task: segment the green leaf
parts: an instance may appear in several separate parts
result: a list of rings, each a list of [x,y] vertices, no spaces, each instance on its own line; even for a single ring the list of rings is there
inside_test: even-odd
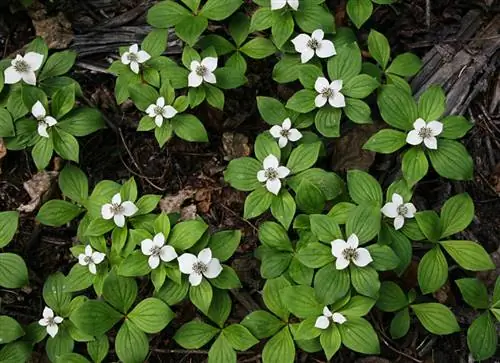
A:
[[[52,138],[41,137],[35,145],[32,150],[32,154],[33,160],[38,170],[42,170],[47,167],[51,160],[54,148]]]
[[[187,43],[188,45],[193,46],[197,41],[208,25],[208,21],[206,17],[202,16],[188,15],[190,16],[184,16],[175,26],[176,33],[179,38]]]
[[[271,125],[281,125],[286,118],[288,118],[288,113],[282,103],[275,98],[262,96],[257,96],[257,106],[262,119]]]
[[[307,2],[303,4],[300,10],[294,13],[294,18],[296,23],[300,29],[307,33],[311,33],[318,29],[322,29],[326,33],[333,33],[335,30],[335,20],[330,10],[323,6],[320,6],[321,1],[311,2]]]
[[[294,199],[291,195],[286,189],[282,189],[278,195],[278,196],[272,198],[271,207],[271,212],[274,218],[275,218],[287,229],[289,228],[295,214],[296,210],[296,204]]]
[[[424,151],[420,148],[412,147],[405,152],[403,156],[402,163],[402,172],[405,179],[409,185],[414,185],[419,181],[427,174],[428,170],[428,163],[427,158]]]
[[[362,318],[350,318],[343,324],[339,325],[343,345],[356,352],[367,354],[379,354],[380,352],[379,340],[377,335],[371,324],[366,320]]]
[[[76,56],[76,52],[68,50],[64,51],[57,52],[53,54],[48,58],[39,75],[37,80],[42,81],[48,78],[54,77],[66,74],[73,66],[75,62]]]
[[[300,82],[305,88],[310,89],[314,89],[316,81],[320,77],[324,77],[323,72],[321,68],[315,65],[311,64],[303,64],[299,69],[299,78]]]
[[[311,111],[315,109],[316,107],[314,102],[317,94],[314,90],[304,89],[297,92],[287,101],[286,108],[301,113],[306,113]]]
[[[448,277],[448,264],[444,255],[439,246],[436,246],[426,253],[422,258],[418,266],[418,280],[420,288],[423,294],[434,292],[444,285]]]
[[[418,304],[410,305],[415,314],[426,330],[437,335],[445,335],[454,333],[460,330],[459,326],[454,315],[448,307],[438,303],[424,303],[422,304]]]
[[[341,80],[346,81],[352,79],[360,73],[362,68],[362,63],[361,52],[356,42],[352,42],[344,46],[340,49],[335,57],[330,58],[327,64],[328,74],[331,80]]]
[[[0,351],[0,362],[12,363],[23,362],[27,362],[32,354],[33,349],[31,344],[27,342],[21,341],[16,341],[18,342],[13,342],[4,346]]]
[[[341,336],[337,326],[332,324],[329,328],[321,333],[320,338],[320,343],[323,349],[328,360],[330,360],[340,348],[341,344]]]
[[[373,11],[373,3],[369,0],[348,0],[346,10],[349,17],[358,29],[369,19]]]
[[[376,299],[378,296],[381,284],[379,280],[379,276],[376,270],[372,266],[358,267],[351,264],[349,269],[351,274],[351,281],[354,288],[357,292],[363,295],[371,297]]]
[[[268,133],[262,133],[257,136],[255,143],[254,150],[257,159],[263,163],[264,159],[270,155],[274,155],[276,158],[280,159],[281,155],[281,151],[275,139]]]
[[[154,298],[148,298],[141,301],[128,315],[128,317],[135,326],[145,333],[154,334],[159,332],[165,328],[175,315],[171,309],[161,300]]]
[[[272,337],[265,345],[263,350],[262,355],[263,362],[269,363],[273,362],[288,363],[293,363],[295,360],[295,348],[293,340],[288,327],[284,327],[281,331]]]
[[[83,332],[95,336],[99,336],[104,334],[114,326],[123,316],[103,301],[89,300],[85,302],[71,314],[70,319],[75,325],[79,329]]]
[[[404,77],[410,77],[415,75],[419,71],[422,66],[422,61],[415,55],[411,53],[405,53],[397,56],[393,61],[387,70],[387,73],[392,73]]]
[[[310,220],[311,230],[316,236],[320,241],[329,243],[334,240],[343,238],[342,233],[339,226],[333,217],[325,215],[313,214],[315,215],[310,215]]]
[[[294,256],[291,261],[288,269],[288,273],[291,278],[298,284],[311,285],[313,279],[314,271],[313,269],[309,268],[304,265]]]
[[[45,282],[43,288],[43,297],[46,304],[55,311],[59,315],[65,316],[68,311],[71,298],[71,294],[65,292],[65,277],[62,273],[58,272],[58,273],[50,275]]]
[[[441,238],[443,238],[465,230],[471,223],[474,217],[474,205],[471,197],[466,192],[455,196],[446,201],[441,210]]]
[[[381,66],[382,70],[385,70],[388,64],[390,56],[391,49],[388,41],[386,37],[382,34],[373,29],[369,32],[368,41],[368,48],[371,55],[377,62]]]
[[[373,239],[379,233],[381,221],[381,216],[380,207],[365,203],[358,206],[351,211],[346,222],[346,235],[349,236],[353,233],[357,235],[360,244],[363,244]]]
[[[220,110],[223,110],[225,101],[224,93],[218,88],[213,86],[209,84],[205,84],[206,98],[207,101],[211,106]]]
[[[161,55],[166,50],[167,46],[168,30],[166,29],[152,29],[144,39],[141,45],[141,49],[145,51],[152,57],[157,57]]]
[[[315,297],[315,291],[311,286],[298,285],[288,287],[282,290],[281,294],[282,294],[281,298],[288,310],[297,317],[304,319],[321,315],[323,305],[318,302]]]
[[[413,129],[412,125],[418,117],[417,109],[417,105],[410,94],[401,91],[401,89],[392,85],[387,85],[382,87],[378,95],[377,101],[382,117],[386,123],[396,128],[406,131]]]
[[[489,299],[487,290],[485,285],[479,280],[475,278],[463,278],[455,281],[455,282],[459,288],[464,300],[471,306],[477,309],[488,309],[489,305]]]
[[[346,106],[344,109],[346,116],[353,122],[359,124],[370,124],[372,123],[370,106],[365,102],[357,99],[351,98],[346,98]]]
[[[378,298],[376,303],[376,307],[381,310],[385,312],[394,312],[400,310],[408,305],[408,301],[406,295],[399,285],[391,281],[384,281],[381,285]]]
[[[246,327],[240,324],[233,324],[223,329],[223,334],[227,339],[231,346],[236,350],[245,351],[255,345],[259,342],[250,332]]]
[[[220,330],[216,328],[203,322],[194,320],[183,325],[176,332],[173,338],[179,345],[186,349],[199,349],[210,341]]]
[[[306,266],[312,268],[320,268],[333,261],[334,259],[331,253],[331,248],[321,243],[313,242],[308,244],[304,247],[299,250],[296,255],[300,262]]]
[[[302,66],[299,56],[285,55],[278,62],[273,69],[272,75],[274,80],[279,83],[286,83],[294,81],[298,79],[300,67]],[[254,15],[258,13],[264,9],[259,9]],[[267,11],[271,12],[268,8]]]
[[[89,363],[89,360],[88,360],[83,356],[79,354],[75,353],[66,353],[61,355],[57,355],[56,363]]]
[[[295,24],[291,12],[285,12],[271,11],[272,22],[272,26],[271,31],[273,40],[277,47],[278,48],[282,48],[283,46],[291,36],[293,33]]]
[[[0,248],[5,247],[13,238],[16,232],[18,227],[19,217],[19,213],[15,211],[6,211],[4,212],[0,212]]]
[[[106,301],[119,311],[125,314],[127,313],[137,297],[138,289],[136,281],[132,278],[119,276],[112,272],[107,275],[104,281],[103,290],[103,296]]]
[[[285,321],[288,320],[289,313],[284,302],[282,298],[284,290],[291,285],[286,278],[282,276],[277,278],[267,280],[264,286],[263,291],[263,299],[265,304],[269,310],[279,317]]]
[[[213,289],[213,296],[211,304],[209,309],[206,315],[221,328],[224,326],[228,318],[232,308],[232,303],[229,294],[226,290]]]
[[[126,320],[119,330],[116,337],[115,346],[116,354],[121,361],[129,363],[139,363],[144,361],[149,351],[149,344],[147,336],[141,331],[130,321]]]
[[[250,32],[261,31],[267,29],[271,27],[273,23],[273,11],[269,7],[265,8],[260,7],[252,15],[250,25]]]
[[[473,127],[472,123],[468,121],[465,117],[461,116],[448,116],[443,118],[440,122],[443,123],[443,131],[439,136],[443,138],[452,139],[456,139],[461,138]]]
[[[16,340],[24,335],[25,333],[23,329],[19,323],[14,319],[8,316],[0,315],[0,341],[2,344],[6,344]]]
[[[146,84],[142,83],[137,83],[133,84],[130,84],[128,88],[129,88],[130,97],[136,106],[139,110],[144,111],[152,104],[156,104],[157,98],[158,100],[159,95],[156,89]]]
[[[233,15],[229,23],[228,31],[230,35],[233,39],[238,48],[244,43],[248,36],[250,31],[250,20],[244,13],[240,12]]]
[[[487,312],[483,312],[477,319],[473,321],[467,332],[467,343],[474,359],[478,361],[482,361],[492,357],[496,353],[498,342],[498,335],[496,331],[495,326],[490,314]]]
[[[380,185],[376,179],[366,172],[359,170],[350,170],[347,174],[347,183],[349,191],[349,194],[354,202],[358,204],[367,203],[375,204],[377,206],[381,206],[383,201],[383,194]]]
[[[251,40],[245,44],[240,48],[240,51],[251,58],[256,59],[262,59],[274,54],[277,50],[273,43],[270,40],[263,37],[258,37]]]
[[[359,317],[367,315],[375,304],[376,300],[366,297],[357,295],[350,298],[349,302],[343,306],[339,311],[346,316],[350,316]]]
[[[348,270],[337,270],[334,265],[335,264],[330,263],[319,270],[316,274],[314,280],[314,287],[316,296],[318,300],[325,305],[328,305],[340,299],[347,294],[350,288],[350,276]]]
[[[284,324],[284,322],[280,320],[273,315],[266,311],[262,310],[258,310],[251,313],[245,317],[241,323],[244,326],[258,339],[263,339],[271,336],[275,334]]]
[[[75,201],[80,204],[84,204],[87,199],[89,194],[88,189],[88,180],[86,175],[78,168],[74,166],[67,164],[64,168],[60,173],[58,182],[61,190],[64,195]]]
[[[404,336],[408,333],[410,326],[410,317],[408,308],[404,308],[396,313],[390,324],[390,334],[393,339],[398,339]]]
[[[211,279],[211,283],[216,287],[220,289],[233,289],[241,287],[241,283],[235,271],[230,267],[224,265],[221,273],[215,278]]]
[[[237,230],[228,230],[226,231],[221,231],[216,233],[211,236],[209,244],[214,258],[218,258],[220,262],[225,262],[233,255],[234,251],[238,248],[241,238],[241,231]]]
[[[64,159],[73,161],[77,163],[79,162],[79,146],[78,142],[74,136],[60,129],[55,129],[58,131],[53,133],[54,150]]]
[[[52,115],[58,120],[62,118],[72,110],[75,104],[75,85],[71,85],[60,89],[53,95],[52,100],[51,107]]]
[[[384,129],[371,136],[369,140],[363,145],[363,149],[385,154],[389,154],[393,153],[401,148],[406,145],[406,134],[402,132],[396,130],[388,129]],[[421,150],[416,148],[415,148],[415,150]]]
[[[318,158],[320,150],[321,144],[319,141],[314,143],[302,144],[293,149],[287,162],[287,166],[290,170],[292,174],[296,174],[309,168],[313,166],[316,162]]]
[[[359,99],[364,98],[371,94],[375,89],[379,87],[379,83],[376,78],[366,74],[360,74],[348,80],[347,81],[342,89],[342,93],[346,96]]]
[[[15,136],[14,124],[13,121],[12,117],[9,112],[5,109],[1,108],[3,109],[0,109],[0,137],[10,137]]]
[[[279,251],[272,249],[266,249],[266,247],[262,247],[257,251],[264,251],[261,257],[261,262],[260,271],[262,276],[266,279],[275,278],[280,276],[287,270],[290,265],[292,258],[292,253]]]
[[[386,245],[377,244],[370,245],[367,249],[368,249],[373,260],[372,265],[377,271],[388,271],[393,270],[397,268],[400,262],[398,255],[392,250],[392,248]]]
[[[20,288],[28,283],[28,270],[24,261],[21,257],[15,254],[11,253],[0,253],[0,286],[9,289]]]
[[[247,81],[247,80],[244,74],[241,70],[231,68],[227,66],[225,67],[219,68],[214,71],[217,81],[217,87],[224,89],[232,89],[237,88],[244,85]]]
[[[167,279],[161,289],[155,295],[155,297],[158,297],[170,306],[174,305],[182,301],[187,295],[189,288],[189,284],[186,280],[182,279],[180,283],[175,282]]]
[[[496,268],[489,255],[480,244],[472,241],[454,240],[456,241],[443,241],[439,242],[457,263],[464,269],[472,271],[484,271]]]
[[[257,179],[257,172],[262,169],[262,165],[258,160],[248,157],[231,160],[224,172],[225,181],[229,183],[233,188],[244,191],[251,191],[261,186],[261,183]]]
[[[174,226],[171,232],[167,243],[176,249],[185,250],[193,246],[204,234],[208,227],[202,220],[191,220],[189,221],[184,221],[179,223]]]
[[[423,211],[415,213],[415,218],[421,231],[423,232],[427,239],[433,242],[437,242],[441,235],[441,222],[439,217],[437,213],[433,211]]]
[[[189,290],[189,296],[192,303],[199,309],[203,312],[207,313],[210,307],[212,301],[213,295],[213,290],[211,284],[204,278],[199,285],[195,286],[191,286]]]
[[[91,286],[93,282],[93,275],[89,271],[87,266],[83,266],[78,264],[75,264],[70,271],[66,277],[65,282],[65,287],[64,292],[75,292],[84,290]]]
[[[418,103],[418,110],[419,116],[428,122],[431,121],[436,120],[442,116],[445,111],[446,105],[446,96],[441,86],[430,86],[425,92],[420,95]]]
[[[259,216],[267,210],[268,210],[272,202],[273,194],[268,191],[264,186],[260,186],[247,196],[244,206],[244,218],[247,219],[254,218]]]
[[[211,20],[219,21],[225,19],[231,15],[244,3],[240,0],[208,0],[201,10],[199,14]]]
[[[68,113],[63,120],[62,120],[57,124],[57,128],[65,131],[74,136],[80,137],[88,135],[100,129],[106,128],[101,113],[96,109],[84,107],[75,109]]]
[[[314,120],[315,125],[317,129],[323,136],[328,137],[340,137],[340,124],[342,113],[341,109],[328,106],[326,106],[319,109],[316,114]]]
[[[71,353],[74,347],[74,342],[66,329],[61,329],[55,337],[46,341],[45,350],[50,361],[56,361],[57,358],[64,355],[64,354]]]
[[[235,351],[230,344],[227,338],[224,334],[220,334],[214,342],[211,347],[208,353],[208,363],[216,363],[237,362],[237,356]]]
[[[208,136],[206,130],[204,126],[201,122],[196,116],[188,114],[182,114],[180,115],[176,115],[172,120],[172,125],[174,133],[179,137],[187,141],[196,142],[208,142]]]
[[[276,223],[272,222],[265,222],[259,226],[258,236],[259,240],[265,245],[271,248],[283,251],[288,251],[292,252],[293,248],[290,240],[288,236],[287,232],[283,227]]]
[[[108,354],[109,350],[109,341],[107,335],[103,335],[98,337],[93,341],[87,342],[87,350],[94,363],[100,363],[105,360]]]

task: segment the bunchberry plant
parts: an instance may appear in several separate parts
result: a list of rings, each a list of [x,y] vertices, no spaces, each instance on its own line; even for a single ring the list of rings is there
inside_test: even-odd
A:
[[[20,288],[28,283],[28,269],[23,259],[19,255],[12,253],[6,252],[4,253],[0,253],[0,286],[7,289]],[[13,239],[17,230],[19,221],[19,213],[11,211],[0,212],[0,248],[6,247]]]

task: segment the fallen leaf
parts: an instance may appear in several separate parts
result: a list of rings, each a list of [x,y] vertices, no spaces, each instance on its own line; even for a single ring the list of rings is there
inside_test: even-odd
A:
[[[35,1],[29,11],[29,16],[30,16],[37,35],[43,37],[49,48],[56,49],[67,49],[69,45],[72,41],[74,36],[71,24],[63,13],[60,12],[53,16],[48,15],[45,6],[38,1]]]
[[[2,159],[6,156],[7,152],[7,150],[3,141],[3,138],[0,138],[0,175],[1,173],[1,165]]]
[[[335,171],[344,171],[352,169],[368,170],[373,163],[374,162],[376,153],[366,150],[362,148],[366,141],[377,131],[377,127],[371,123],[367,125],[358,125],[348,131],[339,138],[335,140],[332,161],[332,169]]]
[[[248,143],[249,142],[248,137],[242,134],[229,132],[225,132],[222,136],[222,141],[224,153],[224,160],[229,161],[236,158],[242,157],[249,156],[251,152],[251,149]]]
[[[32,199],[26,204],[24,204],[18,207],[18,211],[26,213],[30,213],[37,209],[40,205],[51,193],[52,189],[55,185],[55,182],[59,173],[60,172],[54,171],[41,171],[36,174],[29,180],[23,183],[24,188],[30,197]]]
[[[192,204],[188,206],[182,208],[180,212],[180,219],[183,220],[192,220],[197,218],[197,209],[196,205]]]
[[[187,199],[192,198],[196,191],[190,187],[186,187],[178,192],[177,194],[173,195],[167,196],[160,200],[159,205],[161,210],[167,214],[174,213],[181,213],[182,205]]]

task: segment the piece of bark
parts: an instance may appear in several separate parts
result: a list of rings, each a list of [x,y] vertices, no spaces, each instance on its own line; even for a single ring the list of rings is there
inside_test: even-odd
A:
[[[478,10],[471,10],[464,16],[460,30],[455,37],[435,45],[423,58],[423,68],[412,82],[412,89],[417,97],[426,90],[429,86],[437,84],[443,86],[447,95],[447,105],[446,114],[454,114],[461,115],[465,113],[470,103],[478,93],[484,90],[491,75],[496,69],[495,64],[498,56],[497,52],[500,48],[500,39],[498,35],[500,31],[500,14],[488,21],[484,21],[485,15]]]

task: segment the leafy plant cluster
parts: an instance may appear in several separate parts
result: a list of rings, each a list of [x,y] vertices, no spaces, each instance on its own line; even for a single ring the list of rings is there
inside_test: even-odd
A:
[[[211,231],[201,218],[181,222],[178,215],[156,214],[161,195],[140,195],[133,177],[122,184],[108,180],[100,181],[91,189],[86,174],[69,162],[59,174],[58,183],[63,199],[47,201],[38,212],[37,221],[52,228],[77,222],[76,244],[70,249],[75,263],[66,275],[59,272],[49,277],[43,287],[44,308],[39,321],[24,326],[9,316],[0,316],[0,361],[19,362],[28,360],[34,345],[45,340],[46,352],[51,362],[105,362],[111,348],[122,362],[143,362],[149,354],[151,337],[165,330],[175,318],[178,305],[188,300],[200,311],[199,317],[177,328],[172,339],[185,349],[208,348],[208,362],[237,362],[237,352],[247,351],[263,340],[262,358],[265,363],[294,362],[297,348],[307,352],[322,352],[330,360],[342,346],[365,355],[380,353],[379,336],[370,316],[373,309],[392,314],[387,328],[392,339],[403,338],[417,320],[430,334],[447,335],[461,330],[452,309],[435,301],[432,295],[450,281],[449,267],[461,269],[456,283],[466,303],[479,312],[466,334],[473,359],[484,360],[494,355],[498,341],[494,323],[500,319],[500,278],[490,298],[487,287],[472,273],[495,268],[490,256],[478,242],[460,239],[474,218],[474,202],[466,192],[449,198],[439,210],[418,210],[411,201],[416,185],[432,171],[451,180],[471,180],[473,172],[473,160],[459,140],[471,129],[471,123],[461,116],[445,116],[446,98],[442,88],[433,85],[415,101],[407,79],[417,73],[422,62],[410,52],[393,57],[386,36],[372,29],[366,44],[359,44],[351,28],[335,27],[332,13],[322,0],[256,0],[242,8],[242,0],[164,0],[150,8],[147,18],[153,29],[143,42],[120,49],[120,57],[109,68],[116,77],[115,96],[119,104],[130,98],[141,113],[137,131],[153,131],[161,148],[175,135],[189,142],[208,142],[208,135],[195,109],[204,102],[223,111],[226,91],[245,85],[248,59],[264,59],[278,55],[272,76],[276,83],[289,83],[296,92],[286,101],[263,95],[256,96],[258,112],[269,128],[255,137],[254,156],[231,160],[223,176],[233,188],[249,193],[244,204],[244,219],[259,218],[257,256],[263,280],[262,298],[265,309],[253,311],[240,322],[228,321],[233,304],[228,291],[242,286],[237,274],[228,264],[242,237],[240,231]],[[73,136],[84,136],[105,126],[97,110],[74,105],[81,91],[77,83],[66,75],[76,59],[72,52],[49,53],[42,39],[36,39],[27,48],[25,55],[0,62],[1,82],[0,135],[10,150],[32,147],[33,162],[41,169],[49,164],[53,150],[68,161],[78,162],[78,142]],[[378,112],[386,125],[368,139],[363,148],[382,154],[400,153],[401,171],[387,188],[365,171],[349,170],[344,177],[321,167],[326,154],[325,141],[341,136],[343,128],[372,123]],[[17,289],[28,283],[28,270],[20,257],[11,253],[0,253],[0,287]],[[358,29],[371,16],[372,0],[348,0],[347,13]],[[0,213],[0,247],[6,246],[16,235],[18,213]],[[180,59],[165,56],[169,27],[185,42]],[[415,260],[418,264],[418,288],[403,288],[404,273]],[[425,253],[414,254],[415,241]],[[389,4],[394,1],[373,1],[377,4]],[[362,56],[367,49],[372,58]]]

